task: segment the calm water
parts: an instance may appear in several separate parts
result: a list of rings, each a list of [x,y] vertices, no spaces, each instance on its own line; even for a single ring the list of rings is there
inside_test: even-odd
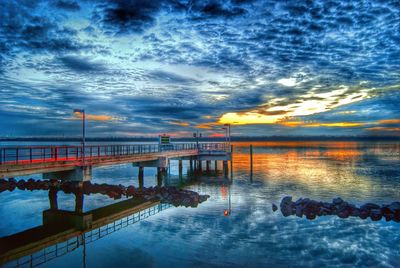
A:
[[[313,221],[295,217],[283,217],[279,211],[272,213],[271,203],[279,204],[283,196],[290,195],[295,198],[306,197],[323,201],[331,201],[335,196],[340,196],[347,201],[358,205],[368,202],[381,204],[400,200],[400,143],[319,142],[272,142],[268,143],[254,143],[253,173],[250,177],[248,143],[234,143],[233,170],[226,179],[222,173],[210,173],[195,177],[186,175],[189,164],[184,162],[184,176],[179,178],[177,161],[171,161],[170,175],[163,182],[170,185],[178,184],[211,197],[197,208],[169,208],[127,227],[123,228],[87,245],[85,251],[81,247],[41,265],[41,267],[91,267],[333,267],[400,267],[400,224],[394,222],[363,220],[356,218],[341,219],[334,216],[320,217]],[[0,194],[0,236],[10,235],[42,224],[42,211],[49,208],[48,191],[24,191],[16,190],[12,192],[5,191]],[[92,183],[137,185],[137,169],[128,164],[95,169]],[[103,195],[96,194],[84,197],[84,212],[117,202]],[[75,204],[73,195],[58,193],[59,209],[73,210]],[[156,169],[145,168],[145,187],[156,185]],[[224,216],[224,210],[231,208],[230,216]]]

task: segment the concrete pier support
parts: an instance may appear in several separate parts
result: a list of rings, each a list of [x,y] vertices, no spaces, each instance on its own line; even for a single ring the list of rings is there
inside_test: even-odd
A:
[[[228,161],[223,161],[223,171],[225,176],[229,175],[228,174]]]
[[[83,189],[81,186],[80,188],[75,194],[75,212],[80,214],[83,213],[83,204],[84,198]]]
[[[190,171],[193,171],[193,162],[192,157],[189,161],[189,167]]]
[[[157,186],[161,187],[162,185],[163,175],[162,168],[158,167],[157,168]]]
[[[183,167],[182,160],[179,160],[179,174],[181,174],[183,169]]]
[[[53,180],[51,179],[60,180],[76,181],[81,182],[86,181],[90,181],[92,177],[92,166],[79,166],[72,170],[60,171],[57,172],[43,173],[43,179],[46,180]]]
[[[206,171],[209,172],[210,170],[211,162],[212,161],[208,160],[206,162]]]
[[[138,169],[138,180],[139,188],[143,188],[144,186],[144,168],[143,166],[139,166]]]
[[[54,187],[51,187],[49,190],[48,197],[49,195],[50,209],[53,210],[57,210],[58,208],[58,203],[57,194],[58,190]]]

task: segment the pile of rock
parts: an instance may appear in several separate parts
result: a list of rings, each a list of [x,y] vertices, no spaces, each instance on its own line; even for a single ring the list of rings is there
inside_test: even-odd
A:
[[[97,183],[93,184],[90,182],[84,182],[80,184],[76,182],[66,181],[66,182],[55,180],[38,180],[30,179],[26,181],[22,179],[18,181],[12,178],[7,180],[0,180],[0,193],[7,190],[12,191],[16,189],[33,191],[34,190],[47,190],[51,189],[56,190],[60,190],[66,193],[72,193],[77,194],[81,193],[86,195],[95,194],[102,194],[114,199],[119,199],[123,196],[130,197],[138,197],[146,199],[146,200],[157,199],[164,203],[169,203],[175,206],[195,207],[200,203],[205,201],[210,197],[207,195],[200,195],[193,191],[181,189],[174,187],[160,187],[138,188],[131,186],[126,187],[122,185],[98,184]]]
[[[371,218],[374,221],[379,221],[384,217],[386,221],[391,221],[400,222],[400,202],[394,202],[390,204],[379,205],[371,203],[367,203],[359,207],[344,201],[339,197],[333,199],[331,203],[327,202],[321,202],[309,199],[310,198],[301,198],[296,201],[292,201],[292,196],[286,196],[281,200],[280,207],[282,215],[286,217],[291,215],[295,215],[299,217],[305,216],[308,219],[312,220],[319,216],[332,215],[336,215],[341,218],[356,217],[363,219]],[[278,208],[274,203],[271,208],[275,212]]]

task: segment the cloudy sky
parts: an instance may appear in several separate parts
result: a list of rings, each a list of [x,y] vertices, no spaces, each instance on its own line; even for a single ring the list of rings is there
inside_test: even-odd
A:
[[[79,115],[72,112],[76,108],[85,109],[88,119],[88,136],[118,136],[155,135],[163,132],[185,137],[198,128],[206,135],[220,135],[224,123],[231,123],[233,135],[400,135],[400,2],[396,0],[354,1],[340,0],[326,1],[297,0],[293,1],[247,0],[125,0],[102,1],[98,0],[56,0],[52,1],[4,0],[0,4],[0,136],[42,135],[78,135],[80,130]]]

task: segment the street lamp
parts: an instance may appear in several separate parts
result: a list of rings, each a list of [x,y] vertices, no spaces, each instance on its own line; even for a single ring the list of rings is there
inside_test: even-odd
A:
[[[228,129],[225,127],[221,128],[224,130],[225,134],[225,141],[227,144],[228,140]]]
[[[82,114],[82,160],[84,160],[85,154],[85,110],[83,109],[74,109],[74,113],[77,114]]]
[[[199,138],[203,137],[202,136],[201,132],[200,134],[198,130],[197,129],[195,133],[193,133],[193,137],[196,138],[196,146],[198,150],[199,148]]]
[[[228,123],[223,125],[228,128],[228,141],[230,145],[231,141],[231,124]]]

